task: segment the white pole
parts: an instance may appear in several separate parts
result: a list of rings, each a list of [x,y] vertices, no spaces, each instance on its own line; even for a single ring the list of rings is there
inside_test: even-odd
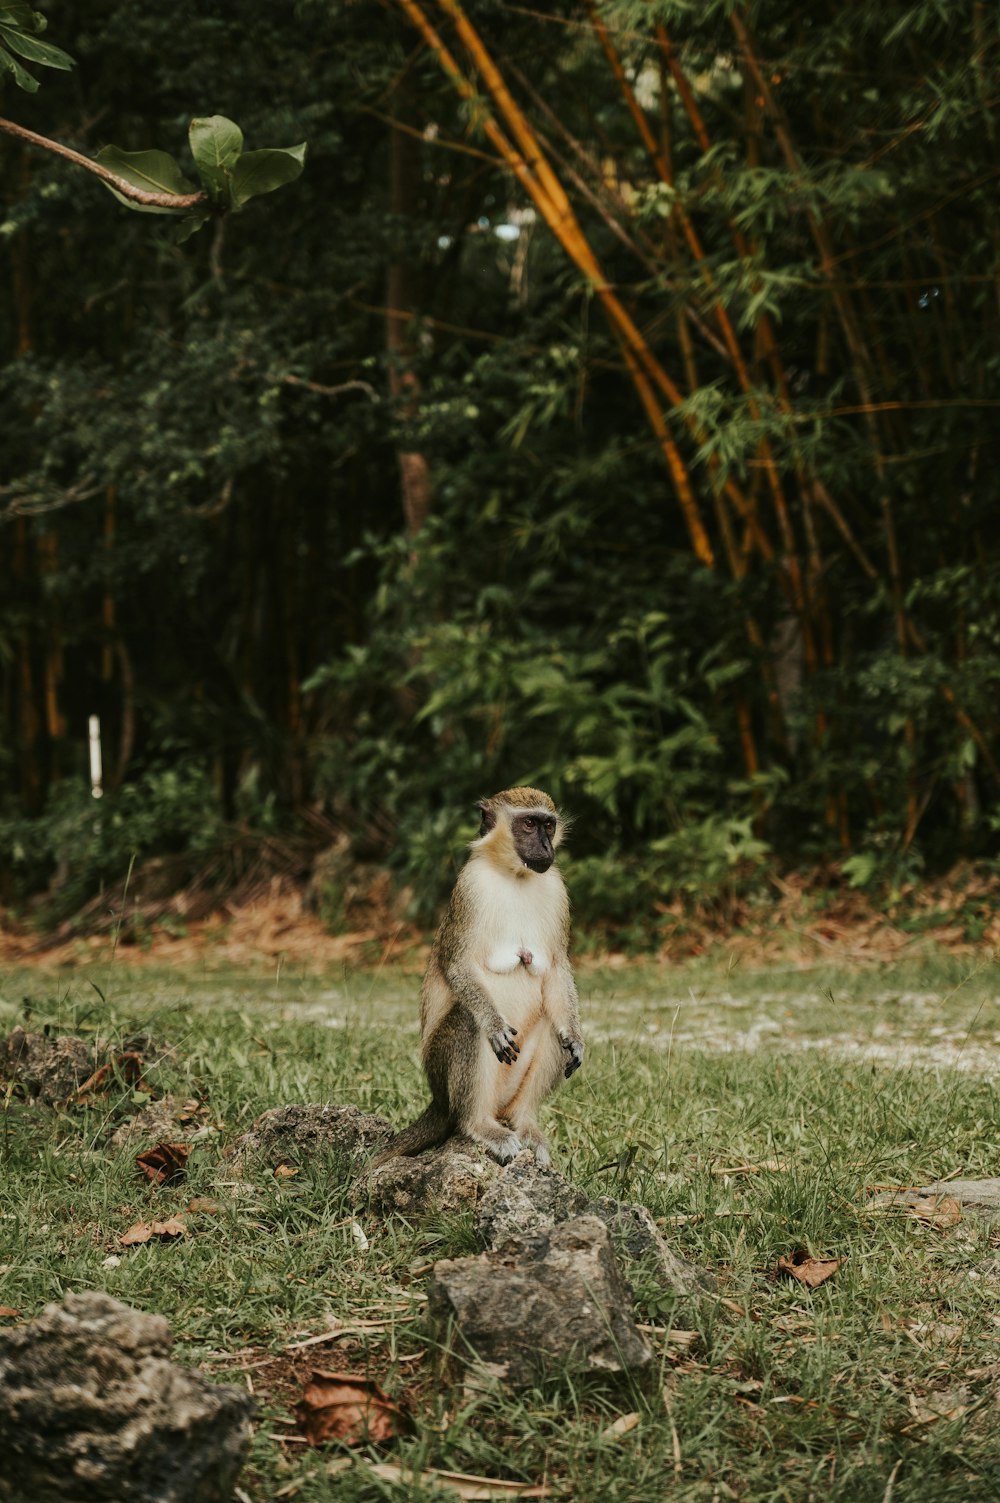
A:
[[[101,798],[103,794],[102,779],[102,761],[99,717],[95,715],[90,715],[89,722],[90,774],[92,787],[92,797]]]

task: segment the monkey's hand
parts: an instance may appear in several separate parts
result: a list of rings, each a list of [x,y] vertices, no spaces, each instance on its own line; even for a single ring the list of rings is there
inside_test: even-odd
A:
[[[582,1065],[584,1053],[584,1045],[581,1039],[572,1037],[568,1035],[560,1035],[560,1042],[563,1049],[567,1051],[570,1057],[565,1067],[564,1074],[567,1079]]]
[[[519,1055],[519,1046],[513,1041],[519,1030],[501,1021],[501,1025],[496,1031],[489,1035],[489,1043],[499,1061],[506,1064],[512,1064]]]

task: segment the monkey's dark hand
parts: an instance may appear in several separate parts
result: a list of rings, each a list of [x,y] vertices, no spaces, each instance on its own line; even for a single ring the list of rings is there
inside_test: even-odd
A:
[[[567,1079],[582,1065],[584,1053],[584,1046],[582,1040],[564,1035],[560,1037],[560,1042],[564,1050],[568,1051],[570,1058],[565,1067],[564,1075]]]
[[[519,1053],[519,1047],[513,1040],[519,1030],[504,1022],[499,1029],[489,1036],[489,1043],[499,1061],[509,1065],[515,1061]]]

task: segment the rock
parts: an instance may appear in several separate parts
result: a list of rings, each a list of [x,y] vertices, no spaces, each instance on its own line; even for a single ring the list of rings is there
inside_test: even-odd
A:
[[[476,1230],[485,1248],[497,1249],[513,1238],[548,1228],[579,1215],[588,1209],[588,1195],[553,1170],[540,1168],[531,1152],[524,1152],[492,1178],[483,1190],[476,1212],[475,1221]]]
[[[714,1276],[674,1254],[660,1233],[649,1211],[644,1206],[627,1204],[603,1196],[591,1202],[586,1193],[552,1170],[539,1168],[531,1154],[524,1153],[503,1170],[484,1188],[476,1213],[474,1224],[486,1249],[500,1249],[509,1239],[551,1227],[585,1213],[599,1217],[608,1228],[617,1254],[625,1263],[643,1262],[662,1289],[681,1298],[702,1294],[715,1288]]]
[[[1000,1177],[979,1179],[959,1179],[936,1182],[920,1189],[918,1193],[920,1197],[938,1196],[956,1199],[962,1207],[989,1215],[1000,1216]]]
[[[486,1183],[500,1172],[500,1168],[469,1140],[457,1137],[451,1139],[440,1148],[414,1157],[393,1157],[378,1165],[364,1177],[363,1187],[367,1194],[370,1209],[382,1215],[397,1213],[415,1215],[454,1211],[468,1211],[477,1205]]]
[[[600,1197],[587,1208],[607,1225],[618,1255],[629,1261],[642,1261],[661,1280],[667,1291],[681,1297],[690,1297],[713,1291],[717,1282],[711,1273],[689,1262],[673,1252],[662,1236],[647,1208],[641,1205],[624,1203],[607,1197]]]
[[[217,1385],[168,1359],[172,1340],[166,1321],[131,1308],[99,1292],[66,1295],[61,1305],[49,1304],[35,1321],[0,1333],[0,1500],[10,1503],[228,1503],[247,1448],[254,1401],[240,1388]]]
[[[159,1142],[175,1140],[182,1131],[182,1126],[179,1120],[181,1105],[176,1097],[170,1095],[150,1102],[134,1116],[120,1123],[107,1142],[112,1149],[122,1149],[128,1147],[140,1148],[154,1145]]]
[[[82,1085],[89,1085],[82,1097],[88,1105],[97,1097],[117,1098],[121,1077],[134,1084],[148,1071],[162,1064],[173,1053],[169,1048],[159,1047],[145,1036],[115,1041],[98,1038],[86,1040],[72,1036],[50,1037],[44,1034],[29,1033],[18,1025],[5,1040],[0,1039],[0,1080],[19,1086],[31,1099],[45,1105],[70,1105]]]
[[[62,1104],[107,1058],[107,1050],[97,1039],[89,1042],[70,1036],[52,1038],[16,1027],[5,1041],[0,1041],[0,1078],[20,1084],[28,1096],[47,1105]]]
[[[305,1105],[293,1104],[270,1109],[257,1118],[251,1127],[236,1140],[228,1163],[222,1167],[224,1176],[237,1179],[247,1177],[260,1167],[271,1173],[280,1165],[300,1166],[323,1156],[340,1158],[347,1164],[369,1154],[388,1140],[392,1132],[391,1124],[382,1117],[365,1113],[353,1105]]]
[[[658,1371],[653,1352],[632,1318],[629,1297],[615,1260],[606,1226],[596,1217],[583,1216],[509,1242],[502,1251],[484,1253],[478,1257],[437,1262],[430,1277],[428,1306],[432,1338],[442,1353],[446,1371],[471,1363],[475,1372],[518,1388],[530,1387],[548,1374],[567,1371],[601,1373],[611,1378],[643,1380]]]

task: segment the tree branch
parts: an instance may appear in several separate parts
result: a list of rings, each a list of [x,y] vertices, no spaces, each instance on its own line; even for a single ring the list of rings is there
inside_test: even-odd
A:
[[[181,211],[208,205],[210,201],[207,193],[200,191],[190,194],[179,194],[141,189],[128,182],[99,163],[74,150],[4,118],[0,118],[0,131],[62,157],[89,171],[126,198],[140,205]]]

